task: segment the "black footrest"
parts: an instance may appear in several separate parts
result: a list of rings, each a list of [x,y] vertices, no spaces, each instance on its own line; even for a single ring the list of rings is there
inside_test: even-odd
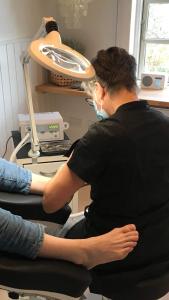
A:
[[[4,209],[8,210],[13,213],[21,216],[26,219],[39,220],[57,223],[60,224],[65,224],[71,212],[71,208],[67,205],[66,204],[63,208],[56,212],[51,214],[47,214],[43,211],[42,202],[42,196],[30,194],[28,195],[13,193],[0,192],[0,207]]]

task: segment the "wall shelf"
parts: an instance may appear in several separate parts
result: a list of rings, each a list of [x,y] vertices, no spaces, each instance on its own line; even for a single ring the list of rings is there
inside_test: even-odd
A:
[[[165,108],[169,108],[169,86],[162,90],[158,90],[144,89],[140,89],[139,96],[140,99],[147,100],[149,104],[150,105],[156,107]]]
[[[145,100],[147,100],[150,105],[156,107],[165,108],[169,108],[169,87],[166,88],[162,90],[154,90],[144,89],[140,89],[139,94],[139,98]],[[48,83],[44,83],[46,84],[43,84],[36,86],[36,91],[42,93],[62,94],[64,95],[75,96],[87,97],[88,95],[83,91],[78,90],[76,89],[72,89],[68,87],[60,87],[53,84]]]
[[[78,90],[76,89],[72,89],[68,87],[60,87],[53,84],[48,83],[44,83],[46,84],[43,84],[36,86],[36,91],[42,93],[46,93],[59,94],[76,96],[87,97],[87,94],[83,91]]]

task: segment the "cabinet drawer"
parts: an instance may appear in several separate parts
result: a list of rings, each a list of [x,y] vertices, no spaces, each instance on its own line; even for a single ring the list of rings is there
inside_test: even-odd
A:
[[[24,168],[26,168],[37,174],[38,174],[49,177],[53,177],[60,167],[65,163],[66,163],[66,159],[65,161],[51,162],[42,163],[36,164],[28,164],[24,165]]]

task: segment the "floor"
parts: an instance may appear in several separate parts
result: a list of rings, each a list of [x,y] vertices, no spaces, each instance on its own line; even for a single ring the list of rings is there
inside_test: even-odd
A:
[[[85,297],[84,300],[102,300],[102,296],[98,295],[90,294],[88,291],[85,295],[86,299]],[[0,300],[11,300],[8,297],[8,293],[6,291],[0,290]],[[43,297],[39,297],[41,296],[33,297],[32,295],[31,300],[45,300],[45,298]],[[19,299],[21,300],[30,300],[30,298],[26,296],[21,298]],[[166,300],[168,299],[163,299]]]
[[[10,300],[8,297],[8,293],[6,291],[0,290],[0,300]],[[41,296],[33,297],[32,295],[31,300],[45,300],[45,298],[43,297],[39,297]],[[29,300],[31,299],[27,296],[20,298],[20,300]]]
[[[86,293],[86,297],[88,297],[84,300],[102,300],[103,298],[101,296],[92,294]],[[11,300],[8,297],[8,295],[6,291],[0,290],[0,300]],[[38,298],[36,297],[32,297],[31,300],[45,300],[45,298],[43,297],[38,296]],[[167,295],[157,300],[169,300],[169,292]],[[29,297],[24,297],[19,300],[29,300]],[[106,300],[106,298],[103,299]]]

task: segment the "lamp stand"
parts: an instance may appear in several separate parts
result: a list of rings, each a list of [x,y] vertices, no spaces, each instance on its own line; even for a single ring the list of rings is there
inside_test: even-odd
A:
[[[40,151],[39,140],[37,134],[35,118],[34,113],[32,96],[30,79],[29,66],[29,62],[23,62],[23,66],[25,82],[27,98],[27,103],[29,112],[31,128],[31,148],[29,152],[28,151],[28,156],[35,159],[36,158],[40,156]]]

